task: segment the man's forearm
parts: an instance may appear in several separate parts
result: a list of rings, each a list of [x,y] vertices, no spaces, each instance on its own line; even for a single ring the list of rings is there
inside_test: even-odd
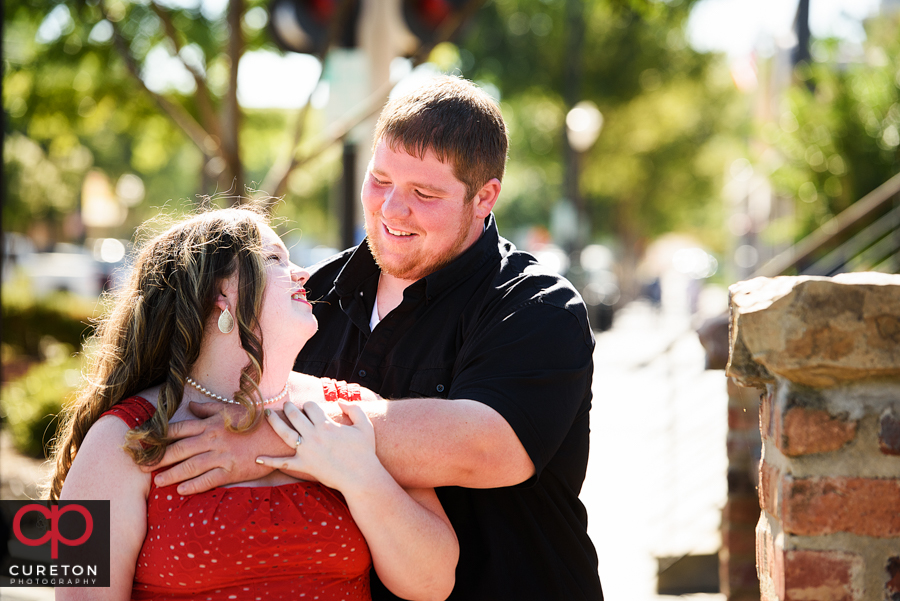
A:
[[[410,399],[406,400],[360,402],[375,426],[377,455],[390,474],[404,487],[427,488],[442,486],[459,486],[471,488],[494,488],[515,485],[528,479],[534,472],[534,466],[515,433],[503,417],[493,409],[482,403],[469,400]]]
[[[256,458],[263,455],[277,457],[293,455],[294,450],[287,446],[264,420],[251,431],[239,433],[227,432],[221,414],[214,414],[205,419],[180,421],[170,425],[170,436],[179,440],[169,445],[163,460],[151,469],[173,467],[156,475],[155,482],[161,487],[192,479],[190,486],[179,486],[178,493],[183,494],[192,494],[223,485],[253,480],[271,473],[273,469],[256,464]]]

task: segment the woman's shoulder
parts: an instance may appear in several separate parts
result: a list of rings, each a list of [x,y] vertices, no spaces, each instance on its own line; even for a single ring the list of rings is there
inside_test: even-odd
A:
[[[120,495],[135,488],[144,498],[149,490],[150,475],[142,473],[126,450],[128,432],[133,426],[126,421],[114,415],[107,413],[95,422],[89,429],[73,461],[62,490],[63,499],[98,499],[113,498],[106,495],[118,490]]]
[[[162,385],[161,384],[146,389],[134,395],[130,398],[136,398],[141,399],[156,408],[160,390]]]
[[[156,409],[156,402],[158,397],[159,387],[147,389],[127,398],[121,400],[101,416],[101,420],[105,420],[105,418],[118,418],[119,421],[123,422],[130,428],[134,428],[141,425],[152,417]],[[101,423],[99,419],[97,423]]]

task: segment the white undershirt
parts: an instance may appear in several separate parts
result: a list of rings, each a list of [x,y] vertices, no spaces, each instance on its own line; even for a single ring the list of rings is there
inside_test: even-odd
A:
[[[381,319],[378,314],[377,295],[377,290],[375,300],[373,305],[373,309],[372,314],[370,318],[370,331],[374,331],[375,327],[380,323]]]
[[[376,289],[376,295],[370,320],[370,331],[374,331],[375,327],[380,323],[381,319],[378,314],[377,293],[377,286]],[[486,224],[484,224],[482,235],[486,230]],[[380,274],[379,276],[379,284],[380,282]]]

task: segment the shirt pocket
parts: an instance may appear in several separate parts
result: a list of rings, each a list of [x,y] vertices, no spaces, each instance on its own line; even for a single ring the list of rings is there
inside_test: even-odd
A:
[[[448,369],[437,368],[431,369],[419,370],[412,376],[409,389],[411,397],[430,398],[441,398],[446,399],[450,389],[452,371]]]

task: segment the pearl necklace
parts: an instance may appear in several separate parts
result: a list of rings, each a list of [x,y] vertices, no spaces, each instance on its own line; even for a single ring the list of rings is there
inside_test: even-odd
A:
[[[234,400],[226,398],[210,391],[198,383],[190,377],[186,377],[186,382],[202,393],[209,397],[219,401],[231,404],[241,404]],[[277,396],[263,400],[261,404],[264,405],[270,404],[276,402],[284,397],[288,391],[288,383],[286,383],[284,388]]]

